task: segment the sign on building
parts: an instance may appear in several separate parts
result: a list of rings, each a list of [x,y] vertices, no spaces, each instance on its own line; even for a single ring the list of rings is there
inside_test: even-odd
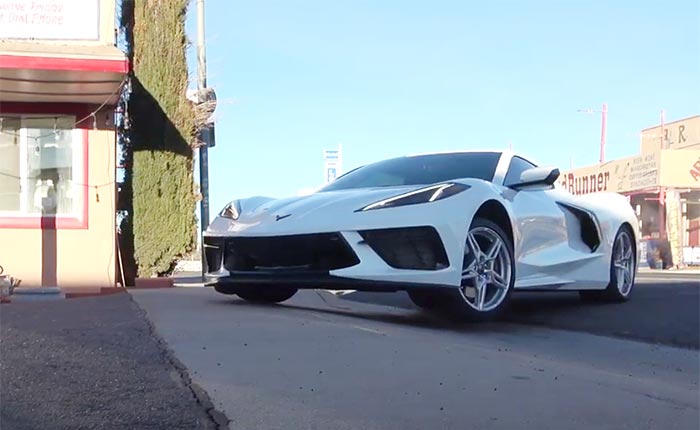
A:
[[[34,0],[30,1],[22,0],[0,0],[0,39],[62,40],[99,40],[100,19],[99,0]]]
[[[324,150],[324,183],[329,183],[333,181],[342,174],[342,148],[339,144],[338,150]]]
[[[696,116],[664,124],[663,131],[661,125],[643,130],[641,134],[641,152],[646,153],[661,150],[662,140],[666,149],[700,149],[700,116]]]
[[[616,160],[606,163],[565,172],[561,175],[559,181],[561,185],[575,195],[587,194],[599,192],[625,192],[656,187],[659,182],[659,152]]]

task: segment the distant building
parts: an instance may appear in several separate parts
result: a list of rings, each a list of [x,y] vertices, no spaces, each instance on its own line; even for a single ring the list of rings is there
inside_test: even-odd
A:
[[[668,238],[674,255],[674,262],[680,262],[700,264],[700,115],[664,124],[663,128],[659,125],[641,131],[641,147],[639,155],[563,172],[560,178],[560,184],[574,194],[583,194],[606,191],[615,192],[628,196],[630,203],[637,211],[643,235],[649,238]]]
[[[114,107],[119,98],[121,85],[129,70],[128,58],[116,47],[115,32],[116,0],[0,0],[0,262],[6,273],[22,280],[22,287],[113,287],[116,281],[115,184],[116,143],[115,138]]]

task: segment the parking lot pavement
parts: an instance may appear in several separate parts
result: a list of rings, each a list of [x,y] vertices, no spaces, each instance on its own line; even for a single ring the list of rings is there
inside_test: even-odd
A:
[[[0,307],[0,426],[1,430],[70,429],[142,429],[185,430],[217,428],[207,412],[206,396],[200,392],[200,404],[171,359],[151,334],[151,329],[142,312],[127,293],[107,296],[64,300],[14,302]]]
[[[630,301],[623,304],[599,304],[583,303],[576,292],[534,293],[517,292],[513,297],[512,309],[507,318],[511,322],[522,324],[538,325],[552,328],[586,332],[601,335],[632,339],[673,346],[696,349],[700,347],[700,281],[683,278],[662,279],[644,274],[638,281]],[[370,293],[358,292],[342,296],[346,300],[380,304],[407,309],[416,309],[405,292],[390,293]]]
[[[230,429],[483,429],[687,429],[696,428],[700,418],[698,378],[700,373],[699,353],[695,350],[668,347],[581,333],[510,323],[471,325],[449,324],[416,311],[343,300],[325,292],[303,291],[281,306],[252,305],[233,297],[219,295],[210,288],[177,288],[165,290],[140,290],[131,293],[178,358],[188,367],[194,381],[208,391],[215,405],[231,419]]]

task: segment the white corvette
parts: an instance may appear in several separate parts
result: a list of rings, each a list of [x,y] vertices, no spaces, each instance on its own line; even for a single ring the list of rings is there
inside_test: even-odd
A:
[[[556,184],[559,169],[538,166],[510,152],[475,151],[411,156],[382,161],[353,170],[311,195],[282,199],[258,197],[232,201],[216,217],[204,234],[205,278],[221,294],[235,294],[249,301],[280,302],[289,298],[300,288],[377,291],[406,290],[418,307],[443,310],[468,319],[487,319],[501,314],[514,290],[578,290],[585,299],[627,301],[634,285],[638,259],[638,225],[635,213],[624,196],[607,192],[576,197]]]

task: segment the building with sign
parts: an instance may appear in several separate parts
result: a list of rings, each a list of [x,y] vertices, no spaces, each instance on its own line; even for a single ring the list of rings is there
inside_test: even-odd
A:
[[[626,195],[639,216],[643,236],[652,239],[668,239],[675,265],[690,264],[700,264],[700,115],[645,129],[641,133],[640,153],[635,156],[563,172],[560,178],[560,184],[574,194],[583,194],[607,191],[620,193]]]
[[[116,0],[0,0],[0,263],[6,274],[22,280],[21,287],[99,288],[116,286],[115,182],[116,150],[114,108],[119,98],[121,86],[129,70],[128,58],[116,46],[115,26]]]

